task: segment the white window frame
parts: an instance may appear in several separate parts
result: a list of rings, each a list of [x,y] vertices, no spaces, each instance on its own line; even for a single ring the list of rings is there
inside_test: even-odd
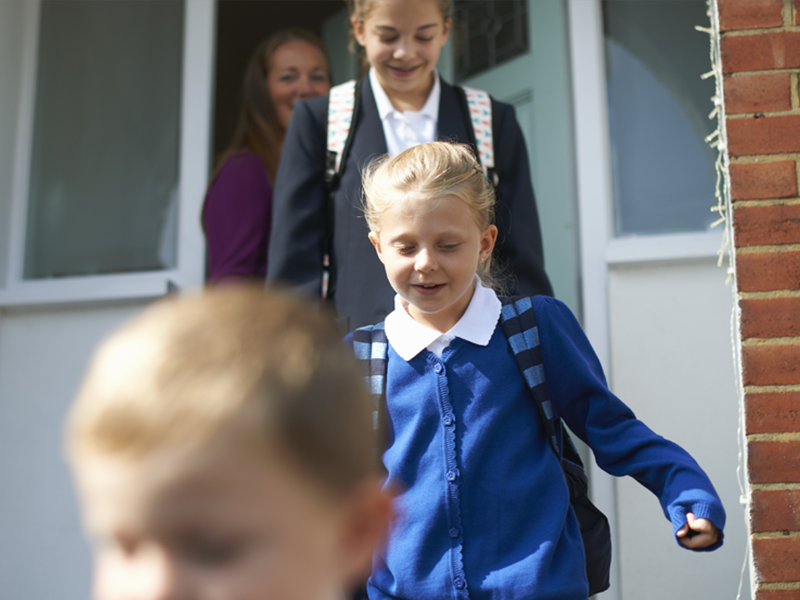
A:
[[[153,298],[162,296],[175,288],[195,287],[203,284],[205,268],[205,244],[200,222],[200,213],[207,183],[211,145],[211,131],[216,5],[215,0],[185,0],[181,103],[181,113],[177,245],[176,267],[172,269],[132,273],[31,280],[23,279],[29,177],[33,134],[41,0],[25,2],[21,88],[19,98],[9,237],[0,244],[8,244],[0,252],[8,261],[5,281],[0,281],[0,307],[113,300]]]

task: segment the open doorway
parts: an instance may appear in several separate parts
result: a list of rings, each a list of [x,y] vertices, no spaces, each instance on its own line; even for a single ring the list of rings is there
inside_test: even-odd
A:
[[[343,37],[331,41],[331,35],[325,36],[325,23],[347,9],[343,0],[269,0],[263,1],[241,0],[223,0],[218,2],[217,19],[216,71],[213,150],[215,156],[222,152],[230,141],[235,128],[241,99],[241,86],[247,61],[258,44],[276,30],[286,27],[303,27],[315,33],[325,40],[326,46],[337,44],[336,48],[327,48],[331,56],[340,56],[348,50],[337,46],[346,44]]]

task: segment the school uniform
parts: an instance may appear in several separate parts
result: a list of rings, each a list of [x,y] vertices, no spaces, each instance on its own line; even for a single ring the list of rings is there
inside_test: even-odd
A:
[[[372,600],[403,598],[425,599],[586,600],[588,593],[583,545],[562,470],[499,322],[501,306],[494,292],[479,285],[462,319],[445,335],[427,328],[409,317],[400,298],[384,325],[388,341],[385,416],[387,441],[382,460],[387,471],[386,486],[397,493],[395,505],[397,515],[385,546],[375,556],[367,593]],[[553,298],[533,297],[544,373],[554,412],[592,449],[599,466],[615,476],[631,475],[656,495],[675,532],[685,523],[688,511],[709,520],[722,531],[726,514],[709,478],[685,450],[654,433],[608,390],[600,364],[577,321],[566,306]]]
[[[281,281],[317,297],[320,292],[327,227],[328,199],[324,178],[326,150],[328,100],[327,96],[296,102],[284,146],[273,199],[273,219],[267,278],[270,282]],[[351,126],[354,135],[341,180],[334,199],[333,250],[332,260],[336,278],[335,307],[346,331],[381,320],[392,310],[394,293],[371,243],[362,210],[361,172],[370,160],[387,153],[387,142],[369,76],[361,84],[360,109]],[[495,257],[512,275],[509,292],[529,295],[553,293],[544,269],[539,221],[529,172],[527,149],[512,106],[493,101],[494,142],[496,169],[499,179],[496,221],[499,231]],[[436,139],[468,143],[470,122],[456,90],[439,77],[439,100]]]

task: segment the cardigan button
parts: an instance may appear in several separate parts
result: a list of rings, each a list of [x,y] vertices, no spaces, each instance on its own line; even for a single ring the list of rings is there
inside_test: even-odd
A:
[[[460,590],[464,589],[466,583],[463,578],[459,577],[458,577],[454,579],[454,584],[456,588]]]
[[[449,533],[450,537],[455,539],[459,536],[460,532],[458,528],[452,527],[449,531]]]
[[[454,418],[450,415],[446,415],[443,419],[444,424],[447,426],[451,426],[454,422]]]
[[[455,481],[457,476],[455,471],[448,471],[446,477],[449,482],[453,482]]]
[[[436,363],[434,366],[434,372],[438,374],[441,374],[443,370],[443,367],[440,363]]]

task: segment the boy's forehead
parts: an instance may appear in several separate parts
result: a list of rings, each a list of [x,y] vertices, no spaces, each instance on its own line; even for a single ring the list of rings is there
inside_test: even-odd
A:
[[[240,508],[256,497],[262,498],[266,511],[268,504],[285,505],[290,497],[309,494],[314,491],[303,476],[277,452],[258,452],[244,444],[228,441],[215,443],[201,448],[189,446],[164,448],[135,457],[97,455],[84,457],[75,463],[76,476],[85,507],[87,524],[93,531],[106,531],[124,523],[133,527],[170,525],[189,519],[193,516],[219,520],[242,515]]]

